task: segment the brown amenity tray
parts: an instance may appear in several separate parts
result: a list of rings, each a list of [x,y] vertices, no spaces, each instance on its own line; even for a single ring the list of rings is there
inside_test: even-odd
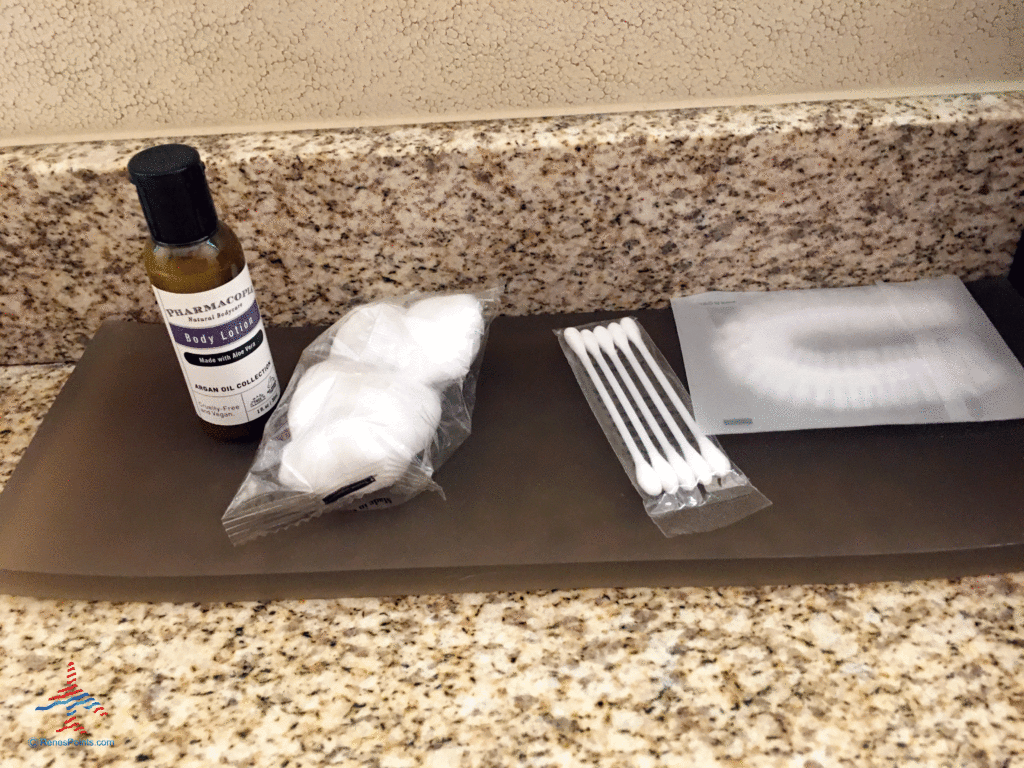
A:
[[[230,545],[219,520],[253,458],[255,446],[212,442],[198,427],[162,326],[113,322],[98,330],[0,497],[0,592],[89,599],[199,601],[590,587],[815,583],[948,577],[1024,569],[1024,421],[896,426],[725,436],[722,447],[774,506],[718,531],[666,539],[651,522],[582,396],[551,329],[627,314],[497,317],[490,331],[478,388],[472,435],[435,477],[445,494],[427,493],[398,508],[332,514],[236,549]],[[968,286],[1019,358],[1024,356],[1024,302],[1005,279],[989,279]],[[684,371],[669,309],[634,312],[682,378]],[[317,328],[273,328],[268,331],[282,377],[287,377]]]

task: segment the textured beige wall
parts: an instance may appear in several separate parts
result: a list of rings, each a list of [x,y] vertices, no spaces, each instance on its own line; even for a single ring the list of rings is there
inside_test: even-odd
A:
[[[434,0],[167,0],[157,3],[134,0],[0,0],[0,39],[4,44],[0,82],[0,144],[15,144],[82,138],[374,124],[670,107],[695,104],[811,98],[833,95],[1014,90],[1024,87],[1024,3],[1019,0]]]

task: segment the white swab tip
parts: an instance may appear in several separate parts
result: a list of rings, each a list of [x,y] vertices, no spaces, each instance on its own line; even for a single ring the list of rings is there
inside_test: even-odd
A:
[[[668,493],[673,493],[678,490],[679,484],[678,478],[675,471],[665,458],[655,453],[651,458],[651,464],[660,479],[663,490]]]
[[[662,492],[662,485],[654,469],[649,465],[644,462],[637,462],[635,465],[635,470],[637,482],[641,490],[649,496],[659,496]]]
[[[621,327],[618,323],[613,323],[607,327],[615,343],[624,348],[628,348],[628,344],[629,342],[628,337]]]
[[[600,346],[596,340],[593,331],[586,329],[580,334],[587,351],[596,357],[600,357]]]
[[[639,345],[643,343],[638,323],[631,317],[621,319],[620,324],[627,336],[632,340]]]
[[[563,334],[563,337],[572,350],[578,357],[583,358],[586,356],[586,349],[580,331],[575,328],[566,328]]]
[[[701,443],[701,453],[708,462],[716,476],[722,477],[728,474],[732,471],[732,466],[730,460],[712,443],[706,437]]]
[[[686,490],[690,490],[697,485],[698,479],[689,465],[678,452],[672,451],[668,456],[669,463],[675,472],[680,486]]]
[[[594,328],[593,333],[599,345],[609,354],[613,354],[616,353],[614,341],[610,332],[605,326],[599,326]]]

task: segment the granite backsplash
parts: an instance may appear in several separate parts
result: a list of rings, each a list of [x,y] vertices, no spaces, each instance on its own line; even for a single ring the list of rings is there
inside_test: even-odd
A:
[[[1024,224],[1024,92],[906,99],[844,101],[421,126],[176,138],[200,148],[221,217],[235,228],[247,252],[265,320],[272,325],[327,324],[356,302],[409,292],[504,283],[504,313],[517,314],[667,306],[670,297],[707,290],[756,290],[851,285],[952,274],[968,279],[1006,273]],[[125,168],[128,158],[154,140],[131,140],[0,149],[0,355],[6,364],[75,360],[105,318],[158,322],[156,307],[139,259],[146,228]]]

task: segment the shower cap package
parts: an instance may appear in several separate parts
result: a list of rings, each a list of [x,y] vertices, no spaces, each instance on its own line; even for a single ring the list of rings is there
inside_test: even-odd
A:
[[[487,333],[500,291],[493,289],[476,292],[411,294],[402,298],[367,303],[351,310],[305,348],[281,400],[268,422],[252,465],[221,521],[232,543],[237,545],[316,517],[327,511],[365,509],[402,504],[425,490],[442,491],[431,477],[469,435],[478,373]]]
[[[894,424],[946,423],[1024,419],[1024,370],[994,325],[958,277],[945,277],[853,287],[739,292],[710,292],[671,300],[689,384],[697,407],[695,417],[699,426],[717,435]]]

